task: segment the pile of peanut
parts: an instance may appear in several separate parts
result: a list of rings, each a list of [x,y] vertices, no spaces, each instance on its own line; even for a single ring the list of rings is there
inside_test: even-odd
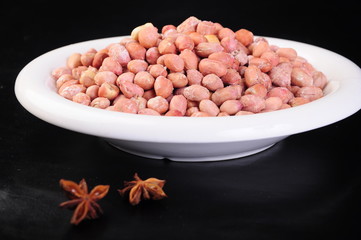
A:
[[[315,100],[323,96],[323,89],[327,83],[327,78],[322,72],[318,71],[305,59],[299,56],[294,49],[270,45],[265,38],[255,37],[251,31],[244,29],[234,31],[219,24],[209,21],[203,21],[191,16],[178,26],[166,25],[159,31],[153,24],[147,23],[134,29],[131,35],[98,51],[93,48],[84,53],[73,53],[67,60],[66,66],[54,69],[52,75],[56,81],[57,92],[65,98],[81,104],[109,110],[135,114],[200,117],[242,115],[273,111],[298,106]]]

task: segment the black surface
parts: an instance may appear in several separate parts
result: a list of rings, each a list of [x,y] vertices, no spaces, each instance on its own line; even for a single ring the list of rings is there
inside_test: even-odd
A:
[[[1,3],[0,96],[1,109],[0,140],[0,239],[312,239],[361,239],[360,229],[361,145],[360,111],[346,119],[326,127],[289,137],[268,150],[252,156],[229,161],[205,163],[179,163],[166,160],[152,160],[128,154],[115,149],[99,138],[69,131],[51,125],[36,118],[25,110],[16,100],[13,89],[17,73],[32,59],[55,48],[80,41],[113,36],[127,35],[134,27],[149,21],[160,27],[166,24],[178,24],[190,15],[194,15],[201,19],[215,21],[233,29],[247,28],[260,35],[290,39],[320,46],[345,56],[360,66],[360,17],[356,2],[343,1],[321,5],[297,1],[284,4],[269,1],[204,3],[200,2],[164,2],[132,3],[108,2],[72,3],[44,1],[30,3],[14,2],[10,4]],[[72,212],[58,208],[58,203],[67,200],[57,183],[62,178],[78,181],[82,178],[86,179],[90,188],[102,183],[111,185],[109,194],[99,202],[105,213],[98,220],[86,221],[75,227],[69,223]],[[154,177],[168,180],[164,188],[169,197],[160,201],[149,201],[132,208],[115,190],[121,188],[124,180],[130,180],[135,171],[143,178]]]

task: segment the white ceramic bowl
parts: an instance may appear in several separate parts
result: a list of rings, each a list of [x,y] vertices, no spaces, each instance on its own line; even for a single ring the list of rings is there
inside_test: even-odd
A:
[[[177,161],[185,161],[189,162],[202,161],[223,160],[241,157],[256,153],[266,149],[288,136],[328,125],[345,118],[358,111],[361,107],[361,71],[359,67],[344,57],[322,48],[298,42],[266,37],[270,44],[296,49],[299,55],[305,58],[328,77],[329,82],[325,90],[325,96],[308,104],[288,109],[252,115],[240,116],[198,118],[137,115],[103,110],[81,105],[65,99],[57,94],[54,80],[51,76],[51,71],[55,68],[65,65],[66,59],[69,55],[75,52],[86,52],[89,48],[102,49],[110,43],[118,42],[121,37],[114,37],[83,42],[62,47],[44,54],[32,61],[23,68],[16,79],[15,88],[16,97],[26,110],[41,119],[57,126],[79,132],[104,138],[110,143],[120,149],[137,155],[159,159],[166,158]]]

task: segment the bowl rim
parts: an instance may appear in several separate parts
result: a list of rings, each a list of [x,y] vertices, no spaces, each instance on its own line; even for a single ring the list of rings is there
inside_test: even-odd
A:
[[[66,99],[57,94],[55,90],[55,82],[50,75],[52,70],[57,67],[64,66],[66,57],[75,52],[83,52],[91,48],[105,48],[109,43],[119,42],[121,38],[130,36],[117,36],[86,41],[68,45],[53,50],[43,54],[28,63],[19,73],[16,79],[14,88],[16,97],[23,107],[38,118],[57,126],[74,131],[105,138],[147,142],[188,143],[203,143],[247,141],[286,136],[311,130],[325,126],[341,120],[357,112],[361,107],[361,69],[354,63],[348,59],[338,54],[323,48],[308,44],[279,38],[265,37],[270,43],[282,47],[292,47],[318,69],[326,74],[330,81],[330,93],[321,98],[310,103],[293,108],[251,115],[237,116],[197,118],[181,117],[150,116],[108,111],[85,106]],[[328,64],[332,64],[332,68],[327,68]],[[311,61],[307,56],[313,57]],[[318,58],[323,60],[318,62]]]

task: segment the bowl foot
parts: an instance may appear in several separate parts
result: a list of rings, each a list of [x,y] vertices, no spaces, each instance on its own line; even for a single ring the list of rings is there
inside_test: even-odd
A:
[[[230,154],[226,154],[210,156],[194,157],[178,157],[164,156],[151,154],[133,150],[118,146],[110,141],[108,141],[109,144],[122,151],[135,155],[147,158],[156,159],[168,159],[172,161],[183,162],[199,162],[218,161],[227,160],[240,158],[255,154],[263,151],[273,146],[276,143],[273,143],[264,147],[248,151],[238,153]]]

